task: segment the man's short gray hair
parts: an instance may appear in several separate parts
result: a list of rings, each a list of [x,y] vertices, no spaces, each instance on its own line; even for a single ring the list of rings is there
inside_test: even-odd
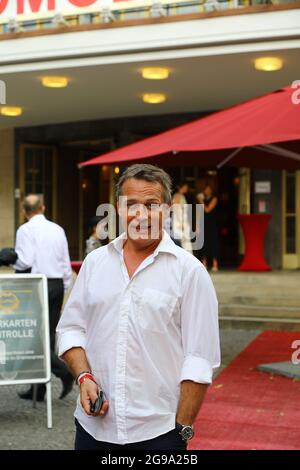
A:
[[[120,178],[116,186],[116,192],[117,200],[122,194],[122,188],[126,180],[133,178],[150,182],[156,182],[160,183],[163,189],[164,199],[164,203],[170,204],[171,200],[172,182],[170,176],[162,169],[156,166],[148,164],[133,164],[126,169]]]
[[[43,205],[43,200],[41,196],[36,194],[30,194],[25,197],[25,198],[23,202],[23,208],[26,214],[30,216],[31,215],[38,213],[42,209]]]

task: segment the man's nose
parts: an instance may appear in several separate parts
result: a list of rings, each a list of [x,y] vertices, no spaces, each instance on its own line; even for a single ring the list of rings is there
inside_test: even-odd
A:
[[[148,215],[149,217],[148,211],[146,207],[147,206],[141,205],[136,209],[136,212],[135,216],[136,220],[141,221],[139,222],[143,221],[148,220]]]

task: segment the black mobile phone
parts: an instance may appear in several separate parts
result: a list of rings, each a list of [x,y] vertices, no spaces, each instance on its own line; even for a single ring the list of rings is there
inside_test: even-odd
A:
[[[104,394],[102,390],[100,390],[98,394],[98,396],[94,403],[93,404],[91,400],[90,403],[90,412],[93,413],[98,413],[100,410],[102,406],[104,399]]]

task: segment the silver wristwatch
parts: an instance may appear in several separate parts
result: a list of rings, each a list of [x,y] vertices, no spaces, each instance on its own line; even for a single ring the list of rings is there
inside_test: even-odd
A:
[[[184,441],[188,441],[193,438],[194,434],[193,426],[188,425],[184,425],[177,423],[176,424],[176,429]]]

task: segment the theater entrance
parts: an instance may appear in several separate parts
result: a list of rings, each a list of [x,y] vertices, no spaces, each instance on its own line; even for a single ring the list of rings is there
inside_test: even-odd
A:
[[[217,214],[218,237],[220,257],[219,261],[220,269],[225,269],[236,268],[239,263],[239,227],[237,217],[239,210],[239,186],[241,181],[239,169],[233,168],[225,168],[218,171],[214,170],[209,170],[196,167],[184,167],[180,168],[168,168],[167,170],[173,179],[174,189],[180,181],[185,181],[189,184],[190,190],[186,197],[189,204],[196,204],[197,200],[196,197],[198,193],[202,191],[205,185],[208,184],[212,186],[218,199]],[[195,252],[195,256],[200,256],[200,253]]]

